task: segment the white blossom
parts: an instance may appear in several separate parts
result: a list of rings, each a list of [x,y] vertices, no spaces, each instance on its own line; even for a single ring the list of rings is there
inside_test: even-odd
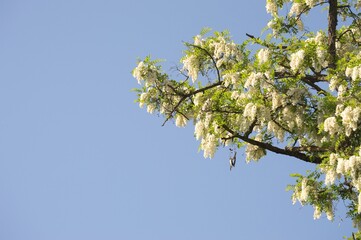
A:
[[[256,117],[257,113],[257,106],[253,103],[248,103],[245,108],[244,111],[243,116],[245,117],[249,117],[252,122]]]
[[[310,191],[311,187],[307,185],[308,181],[307,178],[303,178],[302,180],[301,187],[302,185],[301,191],[300,198],[299,198],[301,202],[306,202],[309,196]]]
[[[304,50],[300,50],[292,54],[291,55],[290,66],[292,70],[292,71],[296,72],[301,66],[303,63],[305,53]]]
[[[207,113],[204,120],[204,127],[206,128],[210,127],[212,119],[212,117],[211,113]]]
[[[148,96],[148,94],[149,93],[145,92],[141,94],[139,98],[139,107],[142,108],[143,107]]]
[[[182,64],[183,62],[183,70],[187,70],[189,75],[191,78],[194,83],[196,81],[198,77],[198,73],[200,69],[199,68],[200,65],[199,60],[196,55],[188,55],[187,57],[183,59]]]
[[[207,99],[203,104],[201,108],[202,111],[206,111],[210,108],[211,104],[212,104],[210,99]]]
[[[294,190],[294,193],[292,195],[292,204],[295,205],[298,199],[299,192],[300,190],[299,191],[299,186],[297,185]]]
[[[317,0],[306,0],[305,2],[307,6],[311,8],[315,6],[314,5],[319,1]]]
[[[325,178],[325,184],[327,185],[331,185],[335,183],[333,182],[335,182],[337,178],[337,174],[335,170],[333,168],[329,169],[326,173]]]
[[[275,25],[275,21],[273,19],[271,20],[267,23],[267,27],[272,29]]]
[[[255,145],[249,144],[247,142],[246,148],[246,152],[245,150],[246,156],[246,160],[248,164],[251,160],[257,161],[258,160],[266,154],[265,150]],[[258,134],[255,138],[255,140],[261,142],[262,140],[262,138],[261,134]]]
[[[327,133],[328,131],[330,135],[334,135],[335,134],[339,131],[339,127],[337,123],[337,121],[335,117],[331,117],[327,118],[324,122],[324,129]]]
[[[156,110],[156,106],[155,105],[150,103],[150,104],[147,105],[147,112],[151,114]]]
[[[137,79],[139,84],[142,83],[139,81],[144,80],[143,78],[144,72],[146,68],[146,67],[143,61],[140,61],[137,66],[133,71],[133,77]]]
[[[278,11],[277,6],[275,0],[267,0],[266,6],[266,10],[268,14],[269,13],[273,15],[277,15],[277,9]]]
[[[198,106],[200,104],[202,96],[203,96],[203,93],[200,92],[200,93],[195,94],[194,99],[193,101],[195,106]]]
[[[355,131],[357,128],[357,124],[361,110],[360,106],[353,109],[352,107],[348,106],[348,108],[347,106],[341,114],[340,114],[342,118],[342,123],[344,126],[346,131],[346,135],[350,137],[351,131]]]
[[[335,115],[338,116],[342,115],[341,114],[344,110],[344,105],[340,104],[339,103],[336,107]]]
[[[352,70],[351,79],[354,81],[358,78],[359,74],[358,67],[354,67]]]
[[[342,98],[346,92],[347,91],[347,87],[345,85],[341,84],[342,85],[339,85],[337,90],[338,92],[338,96],[336,96],[340,99],[342,99]]]
[[[283,105],[284,104],[284,100],[281,94],[281,93],[276,92],[272,92],[272,110],[274,110]]]
[[[337,161],[337,165],[336,172],[339,174],[343,174],[345,171],[345,161],[347,161],[342,158],[338,158]]]
[[[251,86],[253,87],[257,85],[257,84],[263,76],[263,74],[259,72],[256,73],[254,72],[253,71],[247,79],[244,85],[245,88],[249,88]]]
[[[267,126],[267,130],[270,134],[271,133],[273,132],[275,136],[279,141],[283,142],[284,140],[284,130],[278,125],[273,121],[269,121]]]
[[[331,206],[327,209],[326,214],[327,218],[329,221],[333,221],[334,217],[334,213],[332,209],[332,206]]]
[[[336,166],[337,162],[337,159],[338,155],[334,153],[331,153],[329,159],[329,163],[332,167]]]
[[[201,38],[203,37],[200,35],[198,35],[194,37],[194,45],[198,46],[202,46],[205,40]]]
[[[157,73],[158,71],[154,65],[147,65],[142,61],[140,61],[137,66],[133,71],[133,77],[137,79],[139,85],[140,83],[141,85],[141,81],[145,80],[146,82],[146,87],[150,86],[152,84],[156,81],[157,77]]]
[[[177,127],[185,127],[187,123],[187,119],[184,115],[180,114],[177,114],[175,123]]]
[[[346,77],[350,77],[352,75],[353,69],[354,68],[346,67],[345,72]]]
[[[223,76],[224,80],[224,86],[227,87],[232,84],[232,85],[236,85],[237,82],[239,78],[239,73],[228,73]]]
[[[217,145],[217,141],[216,137],[212,134],[207,134],[205,138],[202,139],[201,144],[201,148],[204,152],[204,158],[213,158],[214,155],[216,150]]]
[[[302,3],[298,3],[294,2],[289,12],[290,17],[292,15],[298,15],[302,12],[303,8],[303,4]]]
[[[313,218],[314,216],[314,220],[319,219],[321,216],[321,210],[319,206],[315,206],[314,213]]]
[[[266,63],[269,59],[270,54],[270,50],[268,49],[261,49],[258,53],[257,55],[260,62],[260,64]]]
[[[243,59],[243,55],[234,42],[227,42],[225,38],[221,36],[217,37],[217,41],[213,41],[210,45],[214,50],[214,59],[216,59],[216,65],[219,69],[223,64],[228,63],[233,63],[241,61]]]
[[[196,122],[195,127],[195,133],[194,131],[196,139],[198,140],[202,137],[204,136],[204,132],[205,130],[203,121],[200,120]]]
[[[332,77],[330,80],[329,87],[330,91],[335,91],[337,89],[338,83],[338,79],[336,77]]]

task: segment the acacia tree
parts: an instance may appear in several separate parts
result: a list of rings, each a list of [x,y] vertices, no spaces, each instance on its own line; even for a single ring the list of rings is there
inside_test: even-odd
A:
[[[133,71],[133,75],[141,86],[137,90],[140,108],[146,105],[148,113],[158,113],[165,118],[163,125],[173,118],[177,127],[184,127],[189,121],[195,125],[195,135],[206,158],[212,158],[219,147],[230,146],[234,149],[245,147],[246,161],[259,161],[268,151],[292,157],[302,161],[315,164],[316,168],[305,175],[295,174],[296,184],[288,187],[293,190],[292,201],[314,206],[314,218],[318,219],[324,212],[329,220],[333,220],[335,203],[341,200],[345,202],[348,211],[347,216],[353,220],[355,227],[361,230],[361,54],[361,20],[358,12],[361,7],[361,0],[266,0],[266,10],[272,17],[266,28],[266,36],[262,38],[247,34],[247,39],[239,44],[233,42],[227,32],[216,32],[211,34],[205,29],[189,43],[185,43],[186,49],[181,60],[181,66],[177,68],[183,78],[175,80],[162,71],[159,61],[153,60],[148,57],[141,61]],[[302,26],[306,15],[316,8],[323,8],[327,24],[323,29],[313,32]],[[236,151],[230,159],[230,168],[235,167]],[[361,236],[359,231],[352,238],[357,238]]]

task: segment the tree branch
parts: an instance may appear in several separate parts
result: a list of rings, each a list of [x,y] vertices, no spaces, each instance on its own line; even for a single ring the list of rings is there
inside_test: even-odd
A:
[[[213,63],[217,73],[217,78],[219,83],[221,80],[220,72],[217,66],[217,64],[215,60],[212,55],[213,54],[208,53],[210,52],[205,49],[197,45],[192,44],[188,43],[186,43],[186,45],[191,46],[195,48],[197,48],[205,52],[211,59]]]
[[[309,156],[301,152],[288,149],[284,149],[276,147],[268,143],[260,142],[250,138],[243,135],[241,135],[236,132],[232,130],[228,127],[228,126],[225,125],[221,126],[235,137],[241,139],[241,140],[250,144],[255,145],[264,149],[268,150],[277,154],[280,154],[294,157],[309,163],[320,164],[323,160],[319,157],[317,157]]]
[[[164,126],[167,121],[171,118],[172,118],[173,113],[177,111],[177,109],[183,101],[192,96],[196,94],[201,92],[205,92],[207,90],[211,89],[220,85],[224,82],[220,81],[213,84],[207,86],[203,88],[198,89],[194,91],[184,95],[182,95],[182,97],[173,109],[169,114],[165,121],[163,122],[162,126]]]
[[[336,37],[337,17],[338,13],[337,12],[338,5],[337,0],[329,0],[328,24],[328,51],[330,55],[330,68],[335,70],[337,57],[336,54],[336,43],[337,35]]]

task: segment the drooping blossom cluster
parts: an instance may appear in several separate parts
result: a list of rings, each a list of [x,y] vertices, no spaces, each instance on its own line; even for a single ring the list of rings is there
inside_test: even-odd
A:
[[[304,60],[305,55],[305,51],[302,49],[298,51],[292,54],[291,53],[290,60],[290,65],[291,69],[293,72],[297,72],[302,65]]]

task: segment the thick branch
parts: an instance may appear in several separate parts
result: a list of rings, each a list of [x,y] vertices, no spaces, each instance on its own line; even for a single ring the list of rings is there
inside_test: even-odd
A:
[[[301,152],[292,150],[287,148],[283,149],[264,142],[260,142],[243,135],[241,135],[236,132],[232,130],[227,126],[223,124],[223,128],[233,135],[235,137],[241,139],[241,140],[250,144],[255,145],[262,148],[278,154],[280,154],[294,157],[309,163],[320,164],[322,161],[322,159],[318,157],[312,157],[305,154]]]
[[[335,69],[336,65],[336,59],[337,61],[336,54],[336,39],[337,15],[337,8],[338,8],[337,4],[337,0],[329,0],[329,4],[328,21],[328,51],[330,55],[330,67],[331,69]]]

